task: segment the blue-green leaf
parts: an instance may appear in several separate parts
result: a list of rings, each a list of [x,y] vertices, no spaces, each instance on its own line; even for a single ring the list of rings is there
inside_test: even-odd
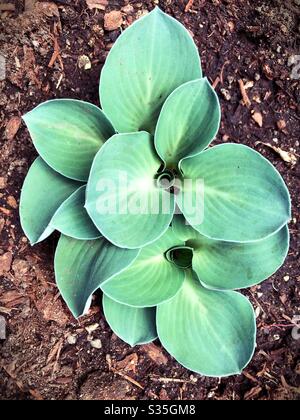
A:
[[[69,198],[82,184],[64,177],[53,170],[39,157],[33,163],[27,175],[22,188],[20,204],[20,218],[22,227],[24,232],[30,241],[32,245],[45,239],[54,232],[55,227],[51,226],[51,221],[55,213],[65,200]]]
[[[240,289],[252,286],[261,282],[269,277],[279,269],[283,264],[288,252],[289,244],[289,232],[286,225],[278,232],[262,240],[248,243],[236,243],[213,240],[205,237],[189,226],[186,225],[183,216],[176,216],[172,224],[173,230],[175,234],[179,239],[183,239],[187,246],[193,247],[193,256],[192,265],[200,280],[206,287],[224,290]]]
[[[181,162],[181,169],[184,175],[185,182],[181,191],[177,196],[177,202],[185,217],[192,226],[202,234],[213,239],[235,242],[247,242],[259,240],[273,234],[287,224],[291,216],[291,208],[289,192],[281,176],[271,163],[258,153],[249,147],[237,144],[223,144],[209,149],[196,156],[185,159]],[[204,187],[204,200],[201,193],[202,182]],[[202,209],[203,220],[199,216]]]
[[[129,250],[118,248],[111,244],[103,238],[93,241],[81,241],[62,235],[57,246],[55,257],[55,273],[57,285],[63,298],[74,316],[77,318],[85,314],[90,305],[92,294],[100,287],[101,283],[123,270],[134,261],[140,251],[136,250]]]
[[[85,198],[86,186],[82,186],[69,197],[59,208],[54,215],[50,223],[52,227],[67,236],[69,236],[75,239],[84,240],[93,240],[101,237],[101,235],[89,217],[85,208]]]
[[[115,135],[99,151],[93,163],[87,188],[87,197],[86,208],[94,223],[102,234],[111,242],[118,246],[126,248],[140,248],[157,240],[167,229],[172,219],[175,208],[175,197],[163,189],[157,187],[155,177],[160,167],[161,163],[155,152],[151,136],[145,132],[122,134]]]
[[[106,295],[121,303],[136,307],[152,307],[173,297],[181,287],[184,279],[184,270],[180,269],[166,258],[167,251],[172,248],[183,245],[182,241],[177,240],[170,227],[165,234],[158,240],[154,243],[142,249],[136,260],[123,272],[112,277],[101,285],[101,288]]]
[[[187,368],[206,376],[215,377],[222,377],[241,373],[251,359],[255,348],[256,328],[254,311],[249,301],[242,295],[236,292],[229,291],[225,292],[206,290],[190,272],[188,272],[183,286],[177,295],[169,301],[157,306],[157,326],[159,339],[168,352],[180,363]]]
[[[206,78],[203,78],[186,83],[175,90],[167,99],[160,114],[155,134],[155,144],[158,154],[169,168],[175,168],[181,159],[190,156],[198,154],[209,145],[216,135],[219,128],[221,117],[221,112],[218,97]]]
[[[157,8],[150,13],[129,27],[118,39],[109,54],[101,74],[100,87],[100,96],[102,107],[106,114],[110,118],[118,132],[128,133],[144,130],[153,134],[161,107],[168,96],[179,86],[188,81],[197,79],[202,77],[200,58],[196,47],[188,31],[177,21]]]
[[[109,121],[100,109],[93,105],[82,101],[65,99],[58,99],[43,103],[24,116],[23,118],[29,130],[35,147],[40,155],[48,164],[48,165],[61,174],[72,179],[83,181],[87,181],[92,163],[94,157],[104,142],[115,133],[114,129]]]
[[[109,325],[115,334],[124,341],[132,346],[144,344],[154,341],[157,337],[156,324],[156,308],[135,308],[121,304],[111,299],[104,294],[103,297],[103,308],[106,319]]]

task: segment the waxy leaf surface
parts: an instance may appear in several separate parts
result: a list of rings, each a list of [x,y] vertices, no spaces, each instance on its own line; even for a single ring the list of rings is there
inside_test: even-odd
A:
[[[167,251],[171,248],[182,245],[182,242],[177,239],[170,227],[165,234],[156,242],[142,249],[136,260],[125,270],[121,273],[112,277],[101,285],[101,288],[106,295],[121,303],[137,307],[149,307],[154,306],[173,297],[178,291],[182,285],[184,278],[184,271],[168,261],[165,255]]]
[[[111,242],[118,246],[126,248],[140,248],[158,239],[167,229],[172,219],[175,207],[174,196],[157,186],[155,182],[155,176],[160,167],[161,163],[155,152],[151,136],[145,132],[118,134],[111,138],[101,149],[94,160],[87,188],[87,197],[86,208],[94,223],[102,234]]]
[[[105,281],[115,274],[120,272],[133,262],[138,254],[139,250],[129,250],[118,248],[113,245],[103,238],[93,241],[81,241],[62,235],[57,246],[55,257],[55,274],[57,285],[62,296],[67,304],[73,315],[77,318],[85,314],[90,305],[92,294],[100,287],[101,283]]]
[[[89,217],[85,208],[85,198],[86,186],[82,186],[76,191],[62,204],[54,215],[51,221],[51,226],[60,232],[75,239],[84,240],[93,240],[101,237],[101,235]]]
[[[190,156],[197,154],[207,147],[217,134],[220,125],[221,113],[218,97],[206,78],[202,78],[185,84],[176,89],[168,98],[164,104],[158,122],[155,134],[155,143],[156,149],[159,155],[169,168],[175,168],[181,159]]]
[[[118,39],[109,54],[101,74],[100,87],[100,98],[103,110],[110,119],[118,132],[125,133],[144,130],[154,134],[156,123],[162,106],[167,97],[179,86],[188,81],[197,79],[202,77],[201,63],[197,48],[189,33],[180,23],[157,8],[150,13],[129,27]]]
[[[24,182],[22,189],[20,204],[20,218],[22,227],[24,232],[30,241],[32,245],[45,239],[54,232],[55,227],[51,226],[51,221],[55,213],[65,200],[69,198],[82,184],[64,177],[53,170],[39,157],[34,162],[29,170]]]
[[[95,106],[89,103],[77,100],[62,99],[58,99],[43,103],[24,116],[23,118],[29,130],[35,147],[40,155],[48,164],[48,165],[61,174],[69,178],[81,181],[87,181],[92,163],[94,157],[105,141],[112,136],[115,132],[111,124],[101,110]]]
[[[193,248],[193,255],[192,266],[202,284],[209,288],[225,290],[239,289],[249,287],[257,284],[268,278],[278,270],[283,264],[288,252],[289,246],[289,232],[286,225],[276,233],[262,240],[248,243],[239,243],[219,241],[206,238],[191,227],[186,225],[183,216],[176,216],[173,221],[172,225],[175,235],[180,239],[185,240],[186,245]]]
[[[289,220],[291,216],[290,199],[288,190],[282,178],[274,166],[261,155],[249,147],[237,144],[223,144],[209,149],[196,156],[182,160],[181,167],[185,180],[193,180],[192,186],[186,183],[177,197],[177,202],[185,217],[192,226],[202,234],[213,239],[235,242],[246,242],[260,240],[280,230]],[[195,209],[199,209],[203,205],[203,222],[199,221],[193,216]],[[200,179],[204,184],[204,201],[196,187]]]
[[[189,272],[186,277],[183,287],[173,299],[157,307],[157,326],[159,339],[168,352],[180,363],[187,368],[206,376],[217,377],[227,376],[240,373],[252,358],[255,346],[256,328],[254,311],[249,301],[242,295],[236,292],[229,291],[225,292],[206,290],[194,276]]]
[[[156,308],[136,308],[121,304],[111,299],[104,294],[103,297],[103,307],[105,318],[113,332],[124,341],[132,346],[144,344],[151,342],[157,338],[156,323]]]

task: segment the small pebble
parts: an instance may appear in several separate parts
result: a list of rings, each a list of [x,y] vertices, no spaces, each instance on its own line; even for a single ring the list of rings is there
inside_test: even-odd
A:
[[[91,69],[92,65],[90,60],[88,56],[87,55],[83,55],[78,58],[78,66],[80,69],[89,70]]]
[[[98,329],[99,325],[98,323],[94,323],[96,324],[92,324],[86,327],[85,326],[86,331],[90,334]]]
[[[73,345],[75,345],[77,341],[77,337],[74,335],[69,335],[68,334],[67,339],[68,344]]]
[[[227,89],[223,88],[220,90],[222,94],[227,101],[230,101],[231,99],[231,95],[229,91]]]
[[[2,316],[0,316],[0,340],[5,340],[6,338],[6,321],[4,317]]]
[[[97,340],[92,340],[90,343],[93,348],[97,349],[101,349],[102,347],[102,343],[100,339],[95,339]]]

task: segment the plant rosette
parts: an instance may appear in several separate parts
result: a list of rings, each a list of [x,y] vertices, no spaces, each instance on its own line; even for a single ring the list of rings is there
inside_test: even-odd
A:
[[[100,288],[104,293],[104,312],[109,324],[116,334],[131,345],[149,342],[159,337],[166,349],[184,366],[208,376],[225,376],[238,373],[247,365],[254,351],[256,327],[252,306],[244,296],[234,291],[257,284],[272,275],[284,262],[289,244],[288,222],[291,216],[290,198],[286,185],[277,170],[259,153],[241,144],[226,144],[209,147],[219,129],[221,114],[218,96],[202,73],[199,53],[188,31],[177,21],[157,8],[124,31],[110,51],[101,74],[100,85],[100,98],[102,109],[86,102],[69,99],[51,100],[40,105],[23,117],[39,155],[29,170],[21,193],[20,216],[22,227],[32,245],[44,240],[56,230],[61,233],[55,257],[55,275],[60,292],[74,316],[79,317],[87,312],[94,292]]]

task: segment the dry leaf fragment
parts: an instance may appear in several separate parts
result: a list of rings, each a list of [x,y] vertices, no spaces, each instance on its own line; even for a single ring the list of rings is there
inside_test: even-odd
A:
[[[281,131],[285,130],[286,126],[286,124],[285,120],[281,119],[282,120],[277,121],[277,126],[280,131]]]
[[[246,87],[242,79],[239,80],[239,85],[241,93],[243,100],[244,105],[248,107],[248,109],[251,105],[251,102],[246,91],[247,88]]]
[[[151,359],[159,365],[166,365],[168,361],[167,357],[163,354],[162,349],[158,347],[152,343],[145,345],[142,346],[142,350],[146,352]]]
[[[263,117],[261,113],[260,112],[256,112],[252,115],[252,119],[260,126],[258,127],[263,127]]]
[[[123,23],[123,19],[121,11],[118,11],[116,10],[105,14],[104,19],[104,26],[105,30],[110,31],[116,30],[121,27],[122,23]]]
[[[293,166],[295,166],[297,164],[298,160],[297,155],[293,154],[295,153],[285,151],[278,147],[271,145],[273,144],[261,142],[259,141],[260,142],[256,142],[255,145],[261,144],[271,149],[277,153],[282,159],[283,161],[292,165]]]
[[[266,65],[263,65],[263,71],[264,75],[268,78],[266,79],[273,80],[274,78],[274,73],[270,66],[268,64],[264,64]]]
[[[7,199],[7,203],[11,208],[16,209],[18,208],[18,204],[16,200],[13,196],[10,195]]]
[[[54,17],[54,16],[59,18],[60,16],[58,7],[55,3],[51,2],[42,2],[36,4],[36,8],[48,17]]]
[[[0,189],[2,189],[6,188],[7,182],[7,178],[5,177],[0,177]]]
[[[228,29],[229,27],[230,32],[234,32],[235,28],[235,26],[234,22],[230,21],[227,23]]]
[[[24,8],[26,12],[34,10],[35,6],[36,6],[37,0],[25,0],[25,3]]]
[[[43,317],[46,321],[54,321],[62,327],[66,325],[69,320],[69,318],[63,307],[61,300],[56,300],[55,302],[53,295],[49,292],[43,297],[35,301],[36,307],[41,313]]]
[[[7,3],[5,4],[0,4],[0,11],[6,11],[4,12],[11,11],[15,11],[15,5],[11,3]]]
[[[129,355],[122,360],[118,362],[115,363],[115,365],[116,369],[127,372],[132,371],[130,372],[136,373],[136,369],[138,362],[138,357],[136,353],[134,353]]]
[[[12,254],[11,252],[7,252],[0,256],[0,276],[10,271],[11,266],[12,262]]]
[[[86,0],[87,5],[89,9],[94,9],[105,10],[107,5],[108,5],[108,0]]]
[[[21,124],[21,118],[20,118],[16,116],[14,117],[12,117],[7,124],[6,127],[5,133],[7,140],[13,140],[19,129]]]

